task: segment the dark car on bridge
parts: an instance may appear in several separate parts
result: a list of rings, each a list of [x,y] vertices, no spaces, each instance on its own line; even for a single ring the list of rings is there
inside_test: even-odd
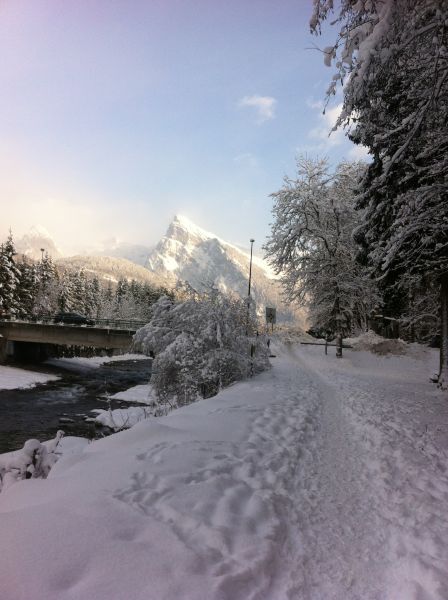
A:
[[[75,325],[85,325],[92,326],[96,323],[91,319],[90,319],[85,316],[75,312],[60,312],[55,315],[54,320],[53,318],[54,323],[66,324]]]

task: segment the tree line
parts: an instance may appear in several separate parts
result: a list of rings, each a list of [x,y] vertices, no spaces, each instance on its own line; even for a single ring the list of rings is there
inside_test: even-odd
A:
[[[134,319],[150,321],[150,306],[162,295],[172,296],[174,292],[162,287],[156,287],[134,280],[129,281],[123,278],[116,282],[101,280],[95,275],[88,274],[83,270],[58,269],[49,255],[45,253],[40,261],[34,261],[16,253],[12,233],[0,246],[0,315],[14,318],[33,317],[52,315],[58,312],[77,312],[94,319]]]
[[[325,65],[335,68],[327,94],[327,101],[342,85],[343,107],[335,128],[345,127],[350,140],[367,148],[372,160],[363,168],[340,165],[332,175],[321,161],[305,163],[300,159],[297,181],[288,181],[274,197],[274,226],[266,249],[278,272],[283,272],[286,292],[291,299],[309,299],[316,323],[346,330],[356,321],[362,321],[375,306],[390,319],[397,319],[412,338],[425,339],[439,331],[441,337],[439,383],[444,388],[448,381],[448,13],[448,3],[440,0],[342,1],[337,4],[324,0],[315,0],[309,28],[318,35],[325,21],[330,18],[338,33],[335,43],[323,49]],[[338,190],[348,172],[351,183],[343,191],[343,203]]]

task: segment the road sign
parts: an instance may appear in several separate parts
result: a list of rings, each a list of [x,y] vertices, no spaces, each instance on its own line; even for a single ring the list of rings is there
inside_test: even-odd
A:
[[[276,308],[270,307],[266,307],[266,322],[268,323],[275,324],[276,322]]]

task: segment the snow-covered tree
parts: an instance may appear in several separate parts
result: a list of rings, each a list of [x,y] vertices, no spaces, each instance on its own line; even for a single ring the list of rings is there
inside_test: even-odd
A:
[[[65,270],[61,275],[59,284],[58,289],[58,309],[61,311],[69,311],[80,310],[76,307],[73,282],[74,276],[69,271]]]
[[[267,348],[264,337],[255,335],[256,323],[250,322],[250,336],[246,336],[247,314],[247,305],[244,301],[229,298],[214,290],[199,299],[193,299],[177,302],[166,296],[162,296],[153,306],[152,318],[149,324],[137,331],[134,340],[134,349],[154,356],[152,383],[159,399],[175,405],[183,405],[193,401],[198,397],[206,397],[216,394],[220,389],[255,372],[258,372],[268,367]],[[251,344],[255,350],[251,358]]]
[[[18,264],[18,268],[20,273],[20,281],[17,292],[20,309],[20,316],[32,315],[39,289],[39,274],[35,263],[30,262],[24,257],[21,263]]]
[[[51,257],[46,253],[43,258],[36,266],[39,284],[33,308],[33,313],[38,316],[52,314],[58,310],[58,300],[61,282],[56,268]]]
[[[18,316],[21,311],[19,296],[20,272],[15,263],[15,249],[12,234],[10,233],[5,243],[0,246],[0,310],[2,314],[13,316]]]
[[[326,63],[337,68],[328,92],[332,94],[338,81],[344,81],[344,106],[337,125],[353,124],[349,136],[356,142],[366,146],[373,158],[363,182],[359,205],[366,209],[364,224],[357,232],[357,241],[363,245],[369,263],[386,288],[409,274],[432,279],[439,287],[442,337],[439,380],[442,386],[448,383],[448,139],[447,129],[448,109],[448,3],[444,0],[359,0],[341,0],[336,20],[341,26],[337,42],[324,50]],[[333,1],[315,0],[311,28],[318,33],[322,23],[333,9]]]
[[[354,208],[355,190],[362,167],[359,163],[344,163],[339,165],[335,173],[331,174],[326,159],[315,160],[300,158],[298,162],[298,178],[293,180],[286,178],[282,189],[271,195],[274,199],[272,233],[265,247],[268,259],[281,278],[287,300],[303,305],[308,304],[311,308],[312,326],[344,334],[357,327],[365,327],[368,314],[379,301],[374,284],[365,271],[355,260],[356,248],[352,238],[352,231],[359,222],[360,215]]]

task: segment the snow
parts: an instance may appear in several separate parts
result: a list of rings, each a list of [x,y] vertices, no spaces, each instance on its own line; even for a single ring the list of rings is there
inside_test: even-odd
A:
[[[131,353],[121,354],[122,355],[106,356],[84,357],[61,358],[53,359],[46,361],[49,364],[62,367],[67,369],[80,367],[97,368],[107,363],[119,361],[144,360],[148,360],[148,356],[141,354]]]
[[[187,260],[192,256],[204,267],[212,262],[206,251],[201,253],[201,244],[215,239],[224,250],[230,249],[233,255],[244,259],[243,265],[233,258],[236,265],[245,270],[250,260],[250,253],[224,240],[215,234],[202,229],[186,217],[182,215],[176,215],[171,223],[167,234],[151,253],[148,260],[150,268],[154,267],[160,262],[167,271],[172,272],[181,270]],[[266,261],[254,254],[253,263],[260,268],[268,279],[275,280],[279,278]],[[168,236],[179,236],[180,240]]]
[[[39,384],[45,383],[59,379],[57,376],[44,373],[39,373],[28,370],[2,365],[0,365],[0,390],[11,389],[31,388]]]
[[[0,578],[4,600],[75,600],[93,599],[160,600],[290,600],[294,599],[339,600],[442,600],[448,598],[448,481],[446,463],[448,456],[448,406],[445,396],[428,382],[424,374],[436,355],[378,355],[365,350],[346,350],[342,359],[336,359],[333,347],[325,357],[322,347],[292,345],[275,347],[274,367],[251,380],[231,386],[215,397],[200,401],[156,419],[148,419],[125,431],[92,443],[80,454],[62,458],[53,468],[47,480],[34,479],[17,483],[0,496]]]
[[[95,422],[103,426],[109,427],[111,430],[118,431],[130,428],[134,426],[139,422],[152,416],[153,412],[151,409],[144,407],[132,407],[124,409],[117,409],[109,410],[95,409],[90,412],[96,413]]]
[[[110,398],[113,399],[120,400],[130,402],[138,402],[144,404],[151,404],[153,401],[153,395],[152,388],[150,384],[140,384],[121,392],[115,394]]]

